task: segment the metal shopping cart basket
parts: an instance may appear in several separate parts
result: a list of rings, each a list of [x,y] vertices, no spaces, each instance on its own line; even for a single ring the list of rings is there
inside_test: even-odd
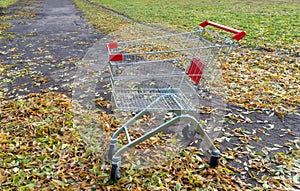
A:
[[[120,167],[121,155],[129,148],[134,147],[149,138],[163,131],[167,128],[182,120],[188,121],[188,126],[182,128],[182,135],[188,137],[191,132],[189,129],[191,127],[200,135],[208,146],[211,153],[210,165],[213,167],[217,166],[221,154],[212,141],[204,129],[199,123],[195,117],[197,114],[196,100],[200,90],[207,89],[213,85],[215,77],[218,73],[216,71],[218,62],[225,59],[236,43],[234,40],[240,40],[247,34],[243,31],[241,31],[231,28],[209,21],[204,21],[189,32],[188,32],[138,40],[108,43],[107,47],[109,58],[109,65],[112,90],[112,96],[115,104],[118,109],[128,111],[134,111],[137,113],[112,135],[110,142],[108,157],[112,162],[111,179],[116,180],[120,178]],[[177,114],[171,119],[166,121],[132,141],[128,130],[134,122],[146,113],[154,110],[167,112],[171,111]],[[217,33],[206,28],[209,25],[235,34],[230,38],[225,38]],[[124,131],[128,143],[122,146],[118,146],[118,136]]]

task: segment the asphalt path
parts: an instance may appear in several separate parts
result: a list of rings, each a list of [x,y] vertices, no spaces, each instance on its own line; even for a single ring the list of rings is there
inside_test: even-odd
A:
[[[88,51],[103,35],[98,33],[81,17],[81,13],[75,7],[70,0],[44,0],[29,6],[21,7],[25,10],[32,10],[36,11],[36,18],[32,19],[23,19],[11,20],[13,26],[7,31],[16,35],[16,37],[5,41],[0,42],[1,51],[0,58],[3,64],[7,64],[11,66],[11,83],[6,83],[2,85],[9,90],[9,96],[14,97],[34,92],[53,91],[58,91],[70,94],[72,90],[70,85],[74,79],[76,71],[76,63],[82,59]],[[19,75],[13,75],[16,73],[22,73]]]

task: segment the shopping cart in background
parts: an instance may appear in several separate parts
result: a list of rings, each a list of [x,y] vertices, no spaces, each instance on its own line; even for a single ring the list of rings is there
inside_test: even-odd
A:
[[[189,32],[168,35],[151,38],[121,42],[116,42],[108,43],[107,47],[109,59],[109,65],[113,102],[118,109],[124,111],[133,111],[137,113],[111,136],[108,158],[112,161],[111,175],[111,180],[116,180],[120,178],[120,168],[121,156],[128,148],[132,148],[153,136],[162,132],[169,127],[183,120],[186,121],[186,126],[182,128],[181,134],[184,138],[188,138],[195,133],[199,134],[211,152],[210,166],[215,167],[219,164],[220,153],[205,130],[196,118],[198,102],[197,100],[200,91],[213,91],[212,87],[217,83],[216,78],[219,74],[218,69],[218,65],[223,62],[236,44],[235,42],[243,38],[247,33],[209,21],[204,21],[194,28]],[[174,112],[174,117],[166,121],[132,141],[129,131],[133,123],[145,114],[152,111],[167,112]],[[231,38],[224,38],[218,33],[207,29],[208,24],[209,25],[234,34]],[[118,137],[124,131],[128,143],[118,147]]]

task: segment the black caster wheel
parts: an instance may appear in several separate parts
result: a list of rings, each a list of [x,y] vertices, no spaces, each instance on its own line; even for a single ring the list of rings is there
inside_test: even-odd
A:
[[[210,167],[215,168],[219,165],[219,161],[220,157],[218,157],[212,156],[210,160]]]
[[[210,166],[213,168],[217,167],[219,165],[219,161],[221,153],[218,149],[214,149],[212,152],[212,155],[210,161]]]
[[[112,181],[116,181],[121,178],[120,169],[118,166],[119,165],[114,165],[113,163],[110,174],[110,178]]]
[[[184,138],[189,140],[193,139],[196,133],[195,129],[190,126],[192,125],[188,125],[184,127],[182,131],[182,134]]]

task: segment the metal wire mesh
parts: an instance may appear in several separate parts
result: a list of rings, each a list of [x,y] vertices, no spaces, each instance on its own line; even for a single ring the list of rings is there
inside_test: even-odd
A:
[[[234,44],[227,40],[210,31],[204,30],[194,30],[187,33],[174,34],[152,38],[122,42],[116,43],[108,49],[109,55],[114,61],[109,62],[110,67],[111,81],[115,103],[118,108],[122,110],[141,110],[145,108],[153,110],[194,110],[194,103],[198,103],[197,98],[199,86],[204,87],[209,87],[220,72],[216,72],[218,65],[226,56]],[[197,65],[199,72],[191,72],[188,70],[196,57],[200,62],[195,64],[202,64],[201,68]],[[113,59],[114,55],[119,59]],[[200,79],[200,83],[196,79]]]

